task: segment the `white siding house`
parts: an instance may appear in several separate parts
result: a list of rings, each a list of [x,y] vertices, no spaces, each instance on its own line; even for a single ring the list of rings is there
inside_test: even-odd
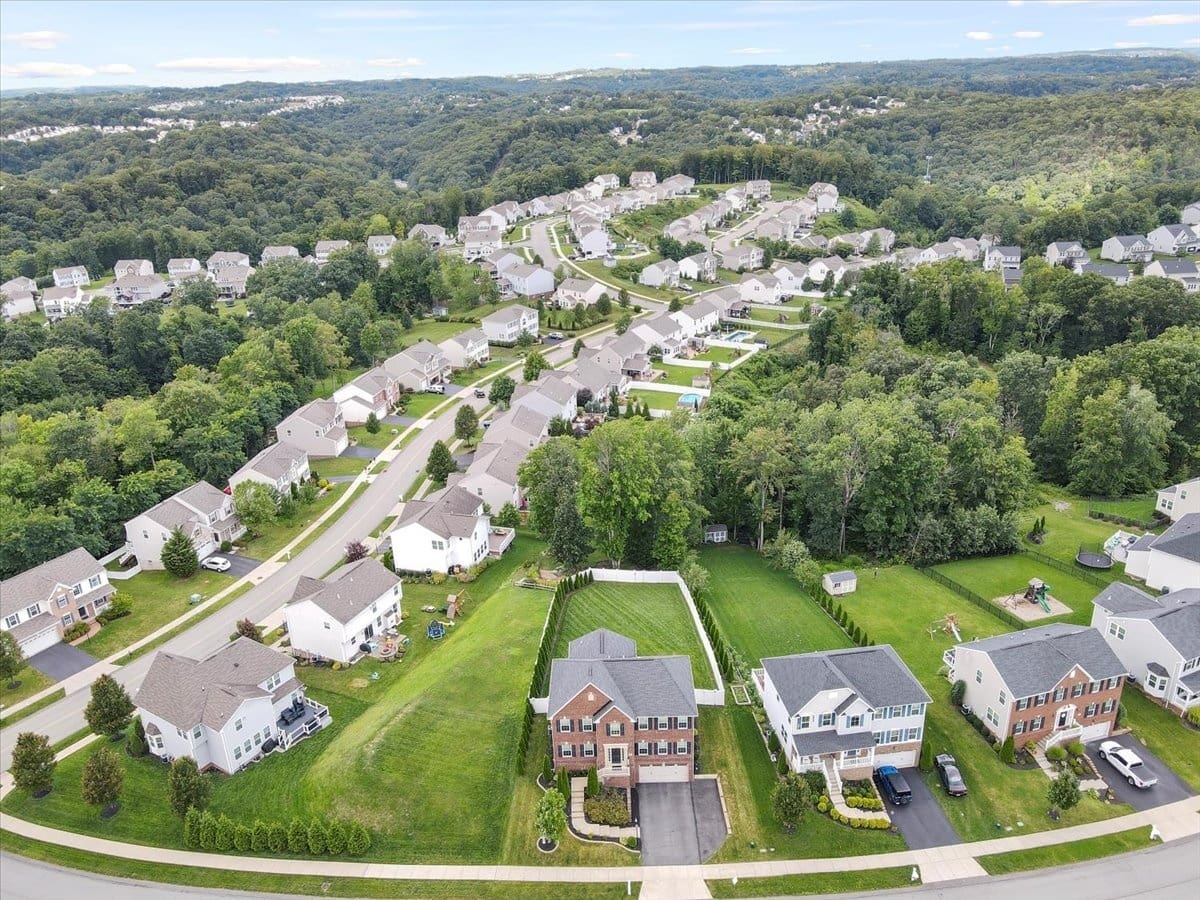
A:
[[[200,481],[166,499],[125,523],[126,539],[143,570],[162,570],[162,549],[177,527],[192,541],[200,560],[216,552],[224,541],[235,541],[245,533],[245,528],[234,513],[232,497],[204,481]]]
[[[483,499],[461,488],[452,485],[421,500],[411,500],[407,502],[389,538],[396,571],[425,572],[448,572],[456,568],[469,569],[484,559],[489,553],[488,541],[490,517],[483,512]]]
[[[368,557],[341,567],[324,579],[301,576],[284,611],[291,647],[309,656],[350,664],[363,654],[360,645],[394,628],[400,622],[402,591],[400,578],[375,559]]]
[[[490,359],[490,348],[486,334],[479,327],[462,332],[439,343],[438,346],[453,369],[463,369],[486,364]]]
[[[307,454],[301,447],[283,442],[276,442],[258,453],[228,479],[231,490],[244,481],[253,481],[267,485],[282,494],[290,491],[292,485],[298,485],[310,477],[310,468]]]
[[[484,317],[481,321],[481,327],[490,342],[500,344],[514,344],[522,332],[538,337],[538,311],[518,304],[500,309]]]
[[[1200,585],[1200,513],[1189,513],[1182,516],[1157,538],[1148,535],[1128,548],[1125,571],[1131,577],[1141,579],[1152,589],[1174,591]]]
[[[373,413],[379,421],[388,415],[399,399],[400,382],[380,365],[335,390],[333,396],[347,425],[365,424]]]
[[[80,621],[91,620],[108,605],[115,589],[109,582],[106,570],[86,549],[77,548],[0,582],[0,631],[9,632],[17,642],[22,654],[28,658],[60,642],[63,631]]]
[[[292,444],[305,450],[311,458],[330,458],[338,456],[348,447],[349,439],[343,415],[337,403],[331,400],[318,399],[301,407],[275,426],[278,442]]]
[[[1156,510],[1173,522],[1190,513],[1200,512],[1200,476],[1184,482],[1161,489],[1157,492],[1156,505]]]

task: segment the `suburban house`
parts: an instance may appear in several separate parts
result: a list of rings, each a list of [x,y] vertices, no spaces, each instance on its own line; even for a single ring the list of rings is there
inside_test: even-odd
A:
[[[230,491],[245,480],[264,484],[282,494],[290,492],[292,485],[298,485],[310,477],[310,468],[307,454],[301,447],[285,442],[276,442],[259,452],[229,478]]]
[[[1056,242],[1048,244],[1045,253],[1045,259],[1048,265],[1055,266],[1065,266],[1073,268],[1088,259],[1088,255],[1082,244],[1076,241]]]
[[[37,284],[34,279],[23,276],[19,276],[0,284],[0,292],[10,297],[21,294],[35,294],[38,290]]]
[[[595,304],[601,296],[607,293],[609,289],[605,286],[591,279],[565,278],[559,285],[553,297],[553,304],[559,308],[573,308],[579,306],[590,306]]]
[[[349,240],[327,240],[315,242],[314,250],[314,258],[318,266],[322,266],[326,264],[334,253],[349,248],[350,244]]]
[[[148,276],[154,274],[154,266],[151,261],[144,259],[137,259],[127,260],[123,259],[116,262],[113,267],[114,278],[119,279],[130,276]]]
[[[808,277],[819,286],[824,282],[827,276],[832,276],[833,283],[839,283],[844,276],[848,268],[840,256],[833,255],[831,256],[812,260],[808,268]]]
[[[511,266],[502,273],[502,280],[510,291],[520,296],[527,297],[533,297],[551,294],[554,290],[554,277],[552,272],[542,267],[522,263]]]
[[[202,560],[220,549],[222,543],[235,541],[245,533],[245,528],[235,514],[232,497],[202,480],[159,503],[124,524],[128,546],[143,570],[163,570],[162,549],[175,529],[180,529],[193,543],[198,557]]]
[[[1144,580],[1148,587],[1159,591],[1179,590],[1200,585],[1200,512],[1181,515],[1161,536],[1146,535],[1128,548],[1125,571],[1128,576]]]
[[[707,300],[701,300],[674,313],[668,313],[669,317],[680,326],[685,337],[689,338],[715,330],[719,323],[719,310],[717,305]]]
[[[609,255],[614,248],[614,244],[606,230],[602,227],[593,227],[581,230],[576,237],[576,244],[582,256],[587,259],[601,258]]]
[[[1186,252],[1190,253],[1200,250],[1200,237],[1188,225],[1180,224],[1162,225],[1152,231],[1147,235],[1147,239],[1155,252],[1160,254],[1173,255]]]
[[[477,448],[477,456],[488,448],[510,442],[532,449],[539,445],[548,435],[548,426],[552,418],[526,405],[506,412],[496,417],[491,425],[484,433],[483,438]]]
[[[1015,268],[1020,267],[1021,255],[1021,247],[1009,246],[1005,247],[999,246],[991,246],[984,255],[983,268],[990,271],[998,269]]]
[[[78,286],[59,287],[47,288],[42,292],[42,303],[43,311],[48,321],[55,321],[75,313],[88,301],[86,297]]]
[[[305,697],[303,684],[296,679],[292,657],[245,637],[240,637],[202,660],[158,651],[134,700],[151,754],[169,761],[185,756],[193,758],[202,771],[215,769],[232,775],[274,748],[286,750],[295,742],[331,723],[328,708]],[[301,717],[284,726],[280,717],[287,708],[302,712]]]
[[[552,418],[563,418],[570,421],[575,418],[577,411],[577,388],[563,376],[555,377],[558,373],[544,372],[537,382],[517,385],[510,404],[513,410],[528,408]]]
[[[509,441],[502,444],[480,448],[466,472],[456,477],[451,475],[452,483],[481,499],[487,508],[496,513],[507,503],[512,503],[518,510],[524,506],[524,498],[518,484],[518,470],[531,449],[521,443]]]
[[[1132,277],[1129,267],[1125,264],[1111,263],[1100,263],[1086,262],[1077,266],[1075,270],[1080,275],[1092,274],[1105,278],[1119,286],[1127,285]]]
[[[515,251],[501,249],[492,253],[485,259],[480,262],[480,267],[491,275],[493,279],[497,281],[501,280],[503,273],[513,266],[524,263],[524,257]]]
[[[128,306],[139,305],[145,302],[170,296],[171,290],[168,284],[161,276],[153,274],[147,275],[134,274],[122,276],[115,279],[110,287],[115,301],[120,306]]]
[[[224,266],[212,273],[212,279],[217,287],[218,295],[222,300],[231,301],[246,297],[248,277],[253,274],[254,270],[247,266]]]
[[[452,370],[451,363],[440,347],[427,340],[423,340],[401,351],[386,360],[383,365],[386,371],[397,380],[402,388],[412,391],[426,391],[433,385],[443,383],[449,380]]]
[[[448,573],[458,569],[468,570],[489,555],[490,516],[485,513],[482,498],[455,485],[451,485],[420,500],[407,500],[390,538],[395,569],[400,572],[435,572]],[[511,541],[511,529],[496,529],[509,532]]]
[[[1123,583],[1114,582],[1093,600],[1092,627],[1099,631],[1130,675],[1130,680],[1139,684],[1147,695],[1182,714],[1200,703],[1200,587],[1191,587],[1165,595],[1154,596]]]
[[[439,249],[452,243],[453,240],[442,226],[430,224],[418,224],[409,230],[407,237],[411,240],[416,239],[421,240],[434,249]]]
[[[72,266],[54,269],[52,275],[55,288],[74,287],[85,287],[90,283],[91,279],[86,268],[82,266]]]
[[[748,273],[743,274],[738,286],[741,299],[748,303],[779,304],[781,299],[778,279],[774,275],[767,273]]]
[[[882,645],[766,658],[752,675],[767,717],[793,772],[823,771],[831,785],[839,785],[842,779],[869,778],[873,767],[886,764],[904,768],[917,765],[924,733],[925,711],[932,700],[890,645]]]
[[[653,287],[667,287],[674,288],[678,286],[680,274],[680,265],[673,260],[665,259],[646,266],[639,272],[638,280],[640,284]]]
[[[610,370],[599,365],[590,359],[577,359],[574,367],[566,377],[577,386],[577,402],[584,406],[588,402],[583,395],[584,391],[588,392],[593,401],[601,402],[606,401],[614,389],[620,396],[625,390],[629,380],[617,370]]]
[[[1157,491],[1156,510],[1161,513],[1173,523],[1186,514],[1200,512],[1200,476],[1184,482],[1166,487]]]
[[[348,426],[365,424],[373,412],[377,420],[382,420],[397,404],[401,390],[399,381],[381,366],[368,371],[333,391],[332,399],[337,403]]]
[[[330,458],[339,456],[348,446],[348,436],[343,415],[338,404],[332,400],[318,399],[302,406],[278,424],[275,428],[278,442],[292,444],[306,451],[309,457]]]
[[[602,784],[628,789],[644,783],[691,782],[695,773],[695,732],[698,716],[690,658],[686,656],[638,657],[634,640],[605,629],[597,629],[569,642],[567,657],[552,660],[547,711],[553,769],[580,772],[595,766]]]
[[[1111,236],[1102,243],[1100,254],[1100,258],[1120,263],[1137,262],[1146,263],[1152,261],[1154,249],[1150,242],[1142,235]]]
[[[716,256],[709,252],[701,252],[679,260],[679,274],[681,278],[693,281],[712,282],[716,280],[717,275],[718,261]]]
[[[816,182],[811,185],[807,193],[808,199],[816,203],[816,207],[818,214],[836,211],[839,204],[839,192],[836,186],[828,183]]]
[[[500,249],[502,245],[502,233],[496,227],[481,231],[473,230],[464,234],[460,231],[463,242],[463,257],[467,262],[481,259]]]
[[[603,190],[615,190],[620,187],[620,178],[615,174],[608,173],[595,176],[592,180],[596,183],[600,185]]]
[[[537,310],[516,304],[498,310],[482,318],[480,326],[491,343],[514,345],[522,333],[527,333],[536,338],[538,334],[539,322]]]
[[[292,649],[308,656],[350,665],[363,654],[360,645],[398,625],[401,618],[400,606],[402,591],[400,578],[376,559],[369,557],[345,564],[323,579],[301,576],[284,608],[284,618]]]
[[[965,703],[999,742],[1012,736],[1019,747],[1034,741],[1046,748],[1057,743],[1086,742],[1108,736],[1114,725],[1127,670],[1096,628],[1058,623],[959,644],[945,653],[951,683],[962,681],[966,684]]]
[[[170,279],[175,280],[198,277],[203,270],[199,260],[195,258],[173,258],[167,261],[167,272]]]
[[[754,245],[744,244],[718,253],[721,267],[734,271],[745,271],[761,268],[764,258],[762,249]]]
[[[437,346],[453,369],[464,369],[484,365],[490,361],[490,348],[486,334],[480,328],[473,328],[440,342]]]
[[[777,281],[779,293],[782,297],[795,296],[802,293],[804,280],[809,277],[808,266],[801,262],[780,262],[772,272]]]
[[[36,283],[31,279],[19,277],[0,285],[0,298],[3,302],[0,308],[0,313],[5,321],[11,321],[22,316],[32,314],[37,311],[36,291]]]
[[[1156,260],[1147,264],[1144,268],[1143,273],[1145,277],[1158,277],[1178,281],[1187,287],[1187,282],[1200,276],[1200,272],[1195,261],[1189,258],[1179,259]]]
[[[771,195],[771,182],[768,180],[747,180],[746,187],[747,195],[752,199],[759,200],[770,199]]]
[[[675,174],[663,180],[662,184],[672,196],[676,196],[690,193],[695,186],[695,179],[682,174]]]
[[[264,247],[260,257],[261,263],[264,264],[283,259],[300,259],[299,249],[291,245],[272,245]]]
[[[460,216],[457,223],[457,232],[460,238],[464,239],[468,234],[477,233],[484,233],[497,229],[500,224],[498,220],[504,218],[500,216],[492,217],[492,216],[482,215],[478,216]]]
[[[250,268],[250,259],[247,254],[233,251],[216,251],[206,260],[206,269],[211,274],[216,274],[220,269],[233,267]]]
[[[682,328],[678,322],[667,314],[661,314],[648,319],[635,320],[629,329],[646,343],[648,351],[653,354],[656,347],[664,359],[676,356],[683,347],[685,336]]]
[[[366,242],[366,247],[371,253],[377,257],[383,257],[394,247],[397,242],[396,236],[391,235],[372,235],[367,237]]]
[[[642,188],[651,187],[657,184],[657,180],[656,173],[652,171],[633,171],[629,177],[629,186],[632,188]]]
[[[1187,205],[1183,210],[1181,214],[1181,223],[1193,226],[1200,225],[1200,201],[1196,201]]]
[[[28,658],[60,642],[64,631],[79,621],[90,621],[107,606],[116,590],[109,582],[106,570],[86,549],[77,548],[0,582],[0,630],[9,632],[17,642],[23,655]]]

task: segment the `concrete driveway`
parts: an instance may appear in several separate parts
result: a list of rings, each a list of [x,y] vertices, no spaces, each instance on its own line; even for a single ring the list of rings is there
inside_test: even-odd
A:
[[[714,853],[726,839],[727,831],[716,781],[712,779],[702,779],[689,783],[644,784],[637,788],[639,823],[641,829],[643,865],[680,865],[701,863]]]
[[[915,768],[900,770],[912,791],[912,799],[909,804],[897,808],[885,802],[886,810],[908,845],[909,849],[915,850],[960,843],[962,841],[931,791],[941,788],[931,788],[919,770]]]
[[[63,643],[59,643],[30,657],[27,663],[36,670],[56,681],[61,681],[94,665],[97,660],[79,648]]]
[[[255,559],[237,554],[218,552],[210,555],[220,557],[229,561],[231,565],[230,569],[226,570],[223,574],[228,575],[235,578],[239,578],[249,574],[261,564],[261,560]]]
[[[1094,741],[1086,744],[1086,749],[1100,776],[1112,789],[1118,801],[1127,803],[1139,812],[1185,799],[1196,794],[1189,786],[1139,740],[1130,733],[1113,739],[1126,748],[1131,750],[1141,758],[1144,764],[1158,779],[1158,783],[1147,789],[1139,789],[1128,784],[1124,777],[1109,763],[1100,759],[1097,751],[1101,741]]]

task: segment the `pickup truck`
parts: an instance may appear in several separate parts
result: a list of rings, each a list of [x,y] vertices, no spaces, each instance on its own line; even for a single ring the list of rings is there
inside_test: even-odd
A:
[[[873,777],[874,781],[880,791],[893,805],[898,806],[908,804],[912,798],[912,792],[907,782],[895,767],[890,765],[886,765],[876,768]]]
[[[1157,783],[1157,777],[1148,771],[1140,757],[1115,741],[1105,741],[1098,747],[1098,754],[1101,759],[1106,761],[1124,777],[1130,785],[1142,789],[1148,788]]]

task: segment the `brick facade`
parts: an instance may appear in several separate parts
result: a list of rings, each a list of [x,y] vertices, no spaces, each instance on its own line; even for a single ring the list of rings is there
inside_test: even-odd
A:
[[[1031,741],[1038,742],[1055,731],[1075,726],[1090,727],[1106,725],[1106,735],[1114,727],[1125,679],[1121,676],[1096,682],[1091,681],[1087,674],[1081,671],[1074,677],[1066,676],[1049,692],[1013,701],[1010,710],[1010,733],[1018,747]],[[1067,721],[1060,727],[1059,718],[1062,712],[1067,712]]]

